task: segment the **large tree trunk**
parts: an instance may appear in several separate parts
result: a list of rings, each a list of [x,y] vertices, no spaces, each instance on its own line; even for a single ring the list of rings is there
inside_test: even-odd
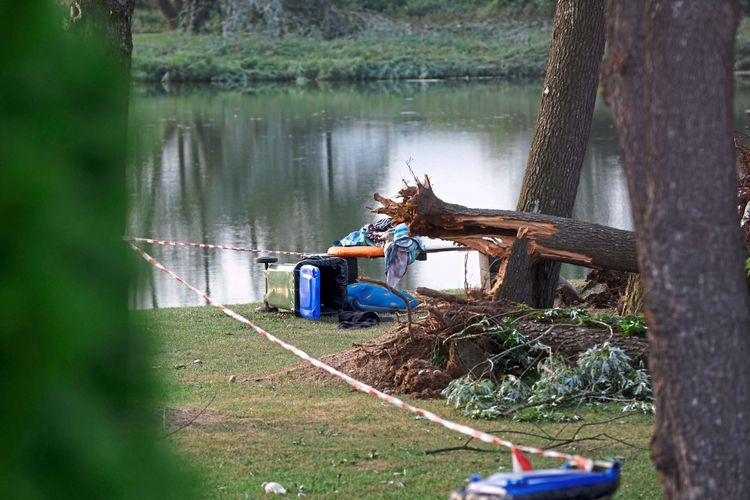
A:
[[[131,27],[135,1],[131,0],[79,0],[77,3],[78,9],[73,18],[73,29],[84,35],[103,34],[107,43],[119,60],[124,70],[129,73],[132,48],[132,42]]]
[[[750,446],[750,301],[742,270],[744,254],[738,226],[732,134],[733,47],[737,18],[736,3],[730,0],[708,1],[633,0],[610,3],[605,89],[620,134],[636,228],[646,317],[649,325],[650,362],[657,408],[652,457],[661,474],[665,497],[679,499],[717,498],[742,499],[750,497],[750,459],[747,453]]]
[[[389,215],[399,222],[408,222],[410,234],[439,238],[457,242],[478,250],[486,255],[507,257],[512,246],[523,246],[523,254],[533,262],[545,259],[585,266],[637,272],[637,263],[634,233],[586,222],[540,214],[488,209],[475,209],[444,202],[435,196],[427,177],[423,181],[403,188],[399,194],[403,201],[397,202],[383,197],[376,193],[373,197],[383,205],[375,212]]]
[[[605,36],[604,21],[604,0],[558,0],[547,70],[537,123],[517,208],[518,211],[540,213],[562,217],[571,217],[589,136],[598,82],[598,72],[604,49]],[[540,307],[550,307],[553,303],[559,277],[560,263],[552,261],[531,262],[524,258],[525,252],[514,252],[514,258],[509,261],[500,292],[502,297]]]

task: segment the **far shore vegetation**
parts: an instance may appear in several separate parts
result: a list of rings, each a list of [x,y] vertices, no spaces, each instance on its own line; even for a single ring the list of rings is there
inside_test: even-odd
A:
[[[494,77],[517,78],[542,78],[545,72],[550,33],[549,23],[535,21],[526,23],[512,22],[461,27],[449,26],[411,30],[407,32],[365,32],[355,37],[326,40],[319,36],[288,35],[279,39],[259,32],[225,38],[220,34],[153,33],[135,35],[133,62],[134,77],[139,81],[190,82],[210,83],[231,87],[241,87],[251,82],[272,81],[343,81]]]
[[[178,29],[170,31],[161,13],[152,9],[137,9],[134,27],[133,78],[140,82],[207,84],[228,88],[244,88],[259,82],[284,82],[406,80],[499,78],[506,79],[541,79],[545,74],[554,8],[541,1],[523,9],[512,9],[513,2],[469,2],[474,8],[459,10],[437,0],[430,2],[405,2],[400,10],[386,9],[372,13],[385,20],[376,26],[350,35],[328,38],[316,30],[279,36],[262,29],[230,35],[222,34],[221,19],[216,16],[209,21],[201,34]],[[735,64],[740,83],[746,78],[741,74],[750,72],[750,18],[743,18],[738,29]],[[492,8],[492,4],[508,4],[503,8]]]

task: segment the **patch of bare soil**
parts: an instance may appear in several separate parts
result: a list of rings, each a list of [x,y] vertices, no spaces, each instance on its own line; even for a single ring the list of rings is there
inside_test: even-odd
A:
[[[351,349],[321,358],[322,361],[345,373],[382,391],[389,393],[410,394],[418,397],[429,398],[438,398],[440,392],[452,379],[444,370],[434,365],[429,359],[435,348],[436,336],[420,332],[410,337],[404,324],[399,324],[392,330],[381,337],[365,343],[356,345]],[[303,370],[303,377],[309,379],[330,379],[330,375],[314,367],[306,366]]]
[[[607,341],[625,351],[637,365],[646,359],[647,343],[646,338],[628,337],[605,330],[565,324],[539,324],[522,317],[529,314],[509,306],[473,298],[452,299],[438,292],[430,291],[435,293],[430,297],[422,295],[424,301],[423,312],[414,322],[411,335],[405,323],[401,322],[383,336],[366,343],[354,345],[351,349],[324,357],[322,361],[355,378],[388,393],[408,394],[420,398],[437,398],[450,381],[470,373],[477,377],[498,375],[491,372],[497,367],[487,359],[491,356],[501,354],[507,349],[497,336],[483,333],[486,326],[500,325],[503,318],[518,317],[517,328],[531,339],[538,339],[556,353],[573,360],[583,351]],[[308,380],[331,379],[330,375],[314,367],[306,366],[297,375]]]
[[[208,410],[203,410],[199,408],[174,408],[168,407],[163,409],[162,413],[163,425],[166,428],[172,428],[190,425],[195,426],[224,424],[227,419]]]

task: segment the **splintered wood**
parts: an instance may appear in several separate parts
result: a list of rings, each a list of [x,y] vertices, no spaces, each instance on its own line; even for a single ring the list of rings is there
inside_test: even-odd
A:
[[[522,238],[528,241],[525,251],[535,260],[545,259],[592,267],[637,272],[637,260],[634,233],[605,226],[570,219],[525,212],[470,208],[442,201],[434,193],[429,179],[426,175],[422,181],[415,178],[415,185],[406,184],[399,192],[400,201],[391,200],[375,193],[373,198],[383,206],[372,210],[377,213],[388,215],[398,222],[407,222],[411,234],[449,240],[475,249],[486,255],[506,258],[517,239]]]

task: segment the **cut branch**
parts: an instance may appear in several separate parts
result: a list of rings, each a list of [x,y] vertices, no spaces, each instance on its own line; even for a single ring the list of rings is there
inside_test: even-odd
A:
[[[424,287],[419,287],[414,291],[419,295],[458,304],[467,304],[470,302],[466,299],[458,296]]]
[[[477,209],[444,202],[434,194],[429,179],[426,175],[423,182],[415,179],[415,186],[407,185],[399,192],[400,201],[391,200],[375,193],[373,198],[383,205],[372,211],[390,216],[397,222],[407,222],[410,234],[438,238],[457,242],[475,249],[486,255],[506,257],[518,236],[526,240],[523,246],[532,260],[551,260],[591,267],[638,272],[635,239],[633,232],[566,218],[524,212],[489,209]]]
[[[359,277],[358,281],[380,286],[388,290],[396,296],[404,301],[407,314],[407,329],[410,337],[414,337],[412,329],[412,313],[410,301],[403,293],[383,281],[365,277]]]

